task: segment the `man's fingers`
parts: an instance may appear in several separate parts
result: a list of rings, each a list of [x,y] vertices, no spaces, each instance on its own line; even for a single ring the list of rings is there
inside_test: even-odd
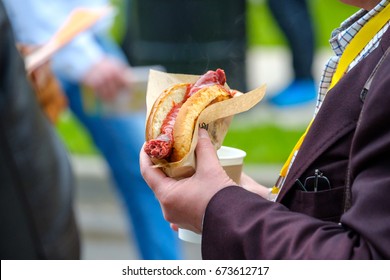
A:
[[[161,182],[166,178],[166,176],[159,168],[155,168],[149,157],[144,151],[143,146],[140,153],[140,167],[142,175],[144,179],[151,189],[156,193],[160,190],[160,186],[161,186],[165,185]]]
[[[200,128],[198,134],[198,142],[196,148],[197,165],[197,169],[202,169],[206,168],[206,169],[210,166],[212,166],[219,165],[219,161],[216,152],[212,143],[206,130]]]
[[[172,229],[173,230],[177,232],[179,228],[177,224],[171,223],[170,222],[170,226]]]

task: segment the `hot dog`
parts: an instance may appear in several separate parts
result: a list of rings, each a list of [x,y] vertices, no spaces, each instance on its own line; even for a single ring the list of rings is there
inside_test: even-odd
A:
[[[169,162],[175,162],[179,161],[189,152],[196,121],[201,112],[212,103],[222,101],[233,97],[234,92],[225,87],[226,77],[223,70],[218,69],[215,71],[209,71],[198,79],[194,84],[183,83],[174,85],[166,90],[158,97],[153,106],[147,121],[146,130],[146,138],[147,142],[144,146],[144,150],[151,158],[160,160],[163,159]]]

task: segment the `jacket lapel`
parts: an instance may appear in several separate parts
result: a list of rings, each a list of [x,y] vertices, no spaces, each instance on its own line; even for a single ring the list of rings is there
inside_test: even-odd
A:
[[[380,47],[375,50],[363,61],[362,61],[346,74],[333,89],[329,91],[298,153],[290,169],[285,182],[276,201],[281,201],[287,192],[291,189],[295,182],[311,164],[331,146],[344,136],[354,130],[363,104],[360,98],[360,93],[366,81],[383,53]]]

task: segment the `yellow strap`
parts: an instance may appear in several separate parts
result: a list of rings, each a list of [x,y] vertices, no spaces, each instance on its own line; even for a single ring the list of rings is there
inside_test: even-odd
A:
[[[280,175],[284,177],[286,176],[289,168],[289,165],[294,155],[295,151],[297,151],[300,147],[305,137],[309,130],[314,119],[313,118],[307,127],[304,133],[295,145],[287,160],[284,164],[281,170]]]
[[[378,32],[390,19],[390,5],[387,5],[381,12],[376,15],[360,29],[351,42],[347,46],[340,59],[336,70],[332,78],[332,81],[329,90],[339,81],[346,72],[348,68],[351,63]]]
[[[390,19],[390,5],[387,5],[381,12],[376,15],[368,22],[362,27],[352,40],[347,46],[340,59],[336,70],[334,74],[328,91],[335,86],[342,77],[346,72],[350,64],[379,31]],[[305,131],[296,144],[290,154],[287,160],[284,164],[280,172],[280,178],[285,178],[289,169],[290,164],[294,155],[300,148],[314,120],[312,119]],[[272,188],[272,194],[277,194],[280,186],[277,185]],[[282,182],[279,179],[278,182]]]
[[[303,135],[300,137],[298,141],[295,145],[286,161],[282,167],[277,184],[282,182],[279,181],[281,178],[285,178],[289,169],[289,166],[296,151],[299,150],[300,147],[306,136],[306,135],[308,132],[314,119],[312,119],[306,129]],[[279,185],[275,185],[271,190],[272,195],[273,194],[277,194],[279,191],[280,186]]]

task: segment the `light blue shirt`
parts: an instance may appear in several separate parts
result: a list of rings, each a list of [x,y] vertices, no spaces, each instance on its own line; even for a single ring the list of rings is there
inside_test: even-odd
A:
[[[64,22],[72,10],[77,7],[100,7],[109,3],[105,0],[53,0],[49,1],[45,0],[3,0],[6,9],[12,25],[16,39],[20,43],[32,45],[41,45],[48,41]],[[99,22],[90,29],[77,36],[67,45],[54,55],[52,62],[53,70],[57,73],[73,81],[80,81],[91,67],[104,57],[104,52],[93,38],[98,34],[106,33],[111,25],[113,17],[109,16]]]

